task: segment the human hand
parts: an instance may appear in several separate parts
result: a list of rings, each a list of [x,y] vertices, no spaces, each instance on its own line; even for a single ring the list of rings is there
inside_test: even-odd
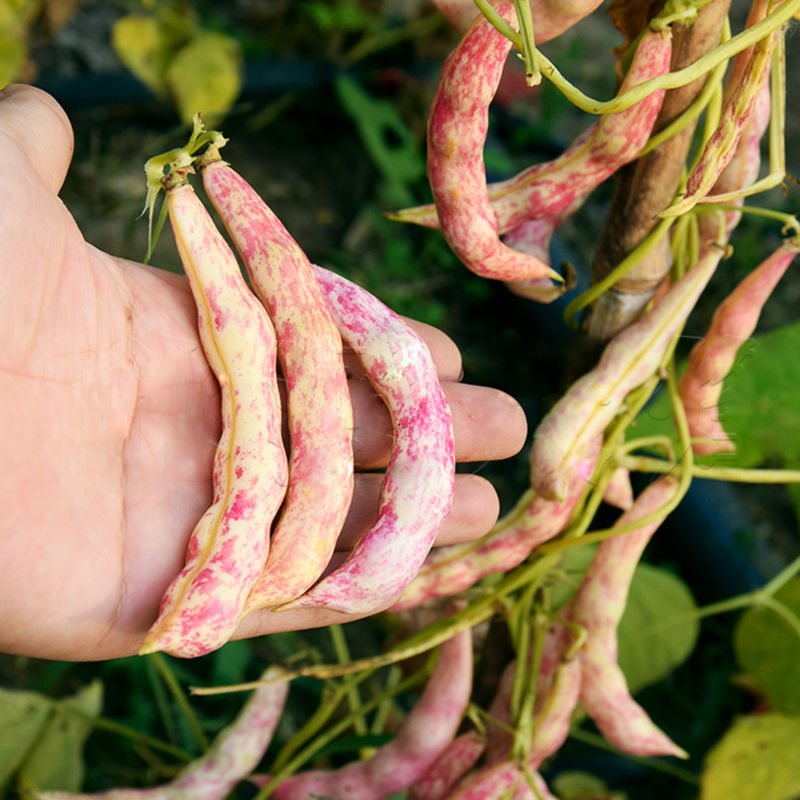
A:
[[[199,346],[194,305],[185,278],[107,254],[85,242],[72,216],[57,197],[72,155],[72,130],[65,114],[51,97],[31,87],[15,85],[0,92],[0,234],[0,328],[5,347],[0,355],[0,433],[4,468],[0,477],[3,529],[0,539],[0,651],[67,660],[107,659],[136,653],[156,616],[163,590],[182,566],[188,536],[212,498],[211,463],[219,432],[219,391]],[[508,458],[522,447],[526,434],[525,416],[516,401],[500,391],[460,383],[461,361],[456,345],[438,329],[413,322],[430,347],[453,415],[458,462]],[[387,465],[392,426],[382,401],[371,390],[353,358],[348,360],[355,424],[356,492],[337,550],[344,554],[376,518],[381,475],[368,472]],[[478,475],[457,475],[454,507],[437,540],[437,546],[471,540],[487,532],[499,514],[494,488]],[[237,638],[345,622],[355,618],[320,608],[276,613],[265,609],[246,616],[237,632]]]

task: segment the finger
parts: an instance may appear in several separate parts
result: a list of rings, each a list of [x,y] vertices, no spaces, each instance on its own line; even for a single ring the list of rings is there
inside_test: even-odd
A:
[[[0,91],[0,134],[8,136],[23,153],[34,170],[54,193],[58,193],[66,175],[73,152],[74,142],[72,127],[65,112],[49,94],[32,86],[20,84],[13,84]]]
[[[435,545],[441,546],[475,540],[488,532],[497,519],[499,512],[499,501],[496,491],[489,482],[480,476],[470,474],[456,475],[455,494],[452,509],[437,537]],[[341,535],[337,544],[337,550],[350,551],[359,538],[368,531],[377,519],[383,475],[379,473],[359,473],[356,477],[353,501]]]
[[[527,424],[524,412],[516,400],[504,392],[487,387],[450,382],[442,384],[452,414],[455,439],[456,460],[460,462],[501,460],[515,455],[524,445],[527,434]],[[349,381],[354,413],[354,426],[353,443],[357,469],[367,470],[385,467],[390,458],[393,439],[390,414],[381,399],[372,389],[366,379]]]

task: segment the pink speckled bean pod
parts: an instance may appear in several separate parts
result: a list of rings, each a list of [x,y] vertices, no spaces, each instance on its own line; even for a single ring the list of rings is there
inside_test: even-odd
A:
[[[224,800],[239,781],[249,775],[262,758],[271,740],[283,709],[288,691],[288,681],[267,684],[255,690],[233,722],[220,733],[206,753],[186,766],[168,784],[147,788],[120,788],[93,794],[60,792],[40,792],[35,795],[40,800]],[[280,670],[271,667],[262,676],[263,681],[274,680],[280,676]]]
[[[723,107],[717,128],[706,143],[700,158],[687,179],[685,196],[671,207],[669,214],[684,214],[709,194],[721,173],[733,157],[741,137],[756,107],[756,100],[769,75],[772,53],[783,31],[779,29],[755,44],[737,83],[730,92]]]
[[[500,241],[495,215],[489,203],[483,157],[483,150],[488,128],[488,109],[497,89],[511,45],[481,14],[473,23],[458,46],[445,61],[428,119],[428,176],[443,235],[454,252],[470,270],[484,277],[505,280],[550,277],[559,282],[560,277],[539,259],[508,247]],[[512,25],[517,24],[514,6],[510,0],[496,0],[495,9]]]
[[[605,738],[621,751],[637,755],[669,755],[686,757],[686,753],[658,729],[644,710],[630,695],[625,678],[617,662],[617,628],[625,607],[631,580],[644,548],[660,524],[660,520],[606,540],[601,543],[576,595],[570,603],[573,621],[586,629],[587,639],[578,656],[582,673],[580,702]],[[617,520],[618,527],[633,522],[656,511],[671,499],[677,490],[678,482],[675,476],[664,476],[654,482],[638,496],[632,508]]]
[[[498,522],[488,534],[477,542],[443,547],[432,551],[417,575],[390,610],[395,612],[409,610],[430,599],[452,596],[472,586],[485,576],[510,570],[517,566],[539,545],[557,535],[568,521],[573,509],[587,487],[597,460],[599,449],[595,444],[577,462],[563,501],[553,501],[536,496],[524,506],[515,510]]]
[[[402,724],[395,738],[380,748],[370,759],[348,765],[338,770],[314,770],[295,774],[282,781],[271,795],[272,800],[306,800],[317,797],[333,800],[382,800],[392,794],[407,789],[420,779],[454,738],[469,700],[472,683],[472,642],[470,629],[456,634],[442,645],[434,670],[419,701]]]
[[[147,636],[140,653],[163,650],[177,656],[190,657],[206,654],[227,642],[237,626],[248,595],[268,556],[270,526],[287,490],[287,462],[281,437],[281,408],[276,379],[276,337],[267,312],[245,284],[237,260],[191,186],[186,182],[166,190],[169,215],[177,246],[197,305],[199,334],[203,350],[221,388],[222,431],[213,462],[214,500],[190,535],[184,567],[166,590],[158,617]]]
[[[606,347],[597,365],[572,385],[540,423],[535,433],[531,454],[531,478],[533,489],[546,498],[558,499],[564,497],[571,463],[586,444],[596,439],[617,414],[626,395],[647,380],[658,367],[666,347],[687,317],[716,268],[723,254],[723,248],[711,247],[701,254],[697,264],[669,289],[646,315],[615,336]]]
[[[423,340],[398,316],[365,290],[322,267],[316,267],[316,274],[343,339],[361,360],[370,383],[384,400],[392,417],[394,440],[391,457],[383,481],[378,519],[357,543],[344,563],[297,600],[281,608],[322,606],[350,613],[369,613],[383,608],[402,592],[419,570],[452,506],[454,494],[455,455],[451,415],[429,351]]]
[[[709,441],[693,442],[692,447],[696,453],[703,454],[735,450],[735,446],[723,429],[718,416],[718,405],[724,379],[733,365],[739,348],[754,332],[764,305],[800,249],[799,241],[791,240],[784,243],[741,282],[717,309],[706,335],[691,351],[688,366],[680,381],[679,388],[692,437]]]
[[[508,761],[483,768],[466,776],[444,800],[557,800],[549,791],[544,781],[538,773],[534,772],[533,776],[539,795],[538,797],[529,786],[521,769],[514,762]]]
[[[558,157],[548,162],[537,164],[504,181],[489,184],[487,190],[491,208],[495,216],[497,229],[500,234],[508,233],[529,220],[556,217],[584,199],[594,189],[622,166],[637,157],[647,141],[663,100],[664,92],[658,90],[628,109],[606,115],[589,127]],[[630,68],[620,89],[622,93],[649,79],[668,72],[672,47],[670,30],[657,32],[647,31],[639,44]],[[441,214],[439,199],[434,195],[436,203],[403,210],[389,215],[393,219],[428,227],[439,227]]]
[[[205,190],[220,215],[242,257],[255,292],[271,316],[276,331],[279,361],[286,384],[290,452],[289,463],[289,484],[284,504],[273,532],[270,552],[264,569],[248,599],[245,611],[282,604],[298,597],[321,576],[329,562],[351,503],[353,487],[352,410],[342,355],[341,339],[309,260],[273,212],[249,184],[213,151],[204,157],[202,171]]]
[[[507,246],[523,251],[538,258],[544,263],[550,265],[549,247],[552,236],[561,223],[581,205],[585,197],[581,197],[560,215],[526,221],[509,232],[503,240]],[[514,294],[542,303],[550,303],[562,296],[566,290],[565,284],[557,284],[545,277],[516,281],[506,281],[505,285]]]
[[[442,800],[456,784],[475,764],[483,753],[486,744],[484,738],[475,731],[470,731],[457,737],[441,754],[422,777],[409,789],[408,800]]]

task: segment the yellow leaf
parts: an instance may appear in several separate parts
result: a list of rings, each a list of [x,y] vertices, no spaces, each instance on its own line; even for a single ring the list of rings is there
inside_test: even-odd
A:
[[[112,28],[111,43],[121,61],[134,75],[159,96],[166,93],[166,73],[172,43],[162,27],[156,19],[152,17],[131,14],[118,19]]]
[[[189,123],[196,112],[201,112],[208,124],[213,125],[229,110],[241,92],[241,55],[238,41],[228,36],[214,32],[203,32],[194,37],[190,43],[180,50],[170,65],[167,74],[167,83],[177,105],[182,121]]]

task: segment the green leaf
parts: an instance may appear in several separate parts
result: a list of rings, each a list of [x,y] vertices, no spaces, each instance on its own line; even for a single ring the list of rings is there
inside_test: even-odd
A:
[[[756,607],[748,610],[739,619],[734,634],[734,646],[738,663],[756,687],[765,697],[772,710],[787,713],[800,714],[800,682],[798,678],[798,665],[800,661],[800,639],[787,623],[767,607]],[[800,578],[794,578],[775,593],[774,598],[796,614],[800,616]]]
[[[800,718],[778,714],[767,714],[739,718],[708,755],[701,783],[701,800],[794,800],[800,793]]]
[[[100,681],[95,681],[76,695],[54,703],[53,712],[35,745],[31,748],[19,770],[17,782],[22,796],[34,789],[76,791],[80,789],[84,777],[83,746],[92,728],[92,719],[98,715],[101,709],[103,689]]]
[[[407,185],[425,175],[425,163],[419,142],[399,115],[394,105],[386,101],[374,98],[349,76],[342,74],[337,77],[334,84],[341,104],[356,125],[366,150],[386,181],[386,202],[399,205],[411,204],[412,198]]]
[[[153,17],[133,14],[120,17],[112,27],[111,43],[120,60],[131,72],[157,95],[163,96],[167,90],[166,77],[167,67],[172,54],[174,43],[166,33],[164,27]]]
[[[627,605],[618,629],[618,659],[632,693],[661,680],[669,674],[689,656],[695,647],[700,623],[695,615],[696,605],[689,589],[682,580],[666,570],[642,563],[637,568],[630,588]]]
[[[229,110],[240,94],[242,82],[241,51],[236,39],[217,32],[201,32],[177,53],[167,71],[167,84],[177,104],[182,122],[189,123],[198,111],[209,124],[219,121]]]
[[[38,693],[0,689],[0,796],[11,775],[17,770],[45,726],[54,704],[50,699]]]

